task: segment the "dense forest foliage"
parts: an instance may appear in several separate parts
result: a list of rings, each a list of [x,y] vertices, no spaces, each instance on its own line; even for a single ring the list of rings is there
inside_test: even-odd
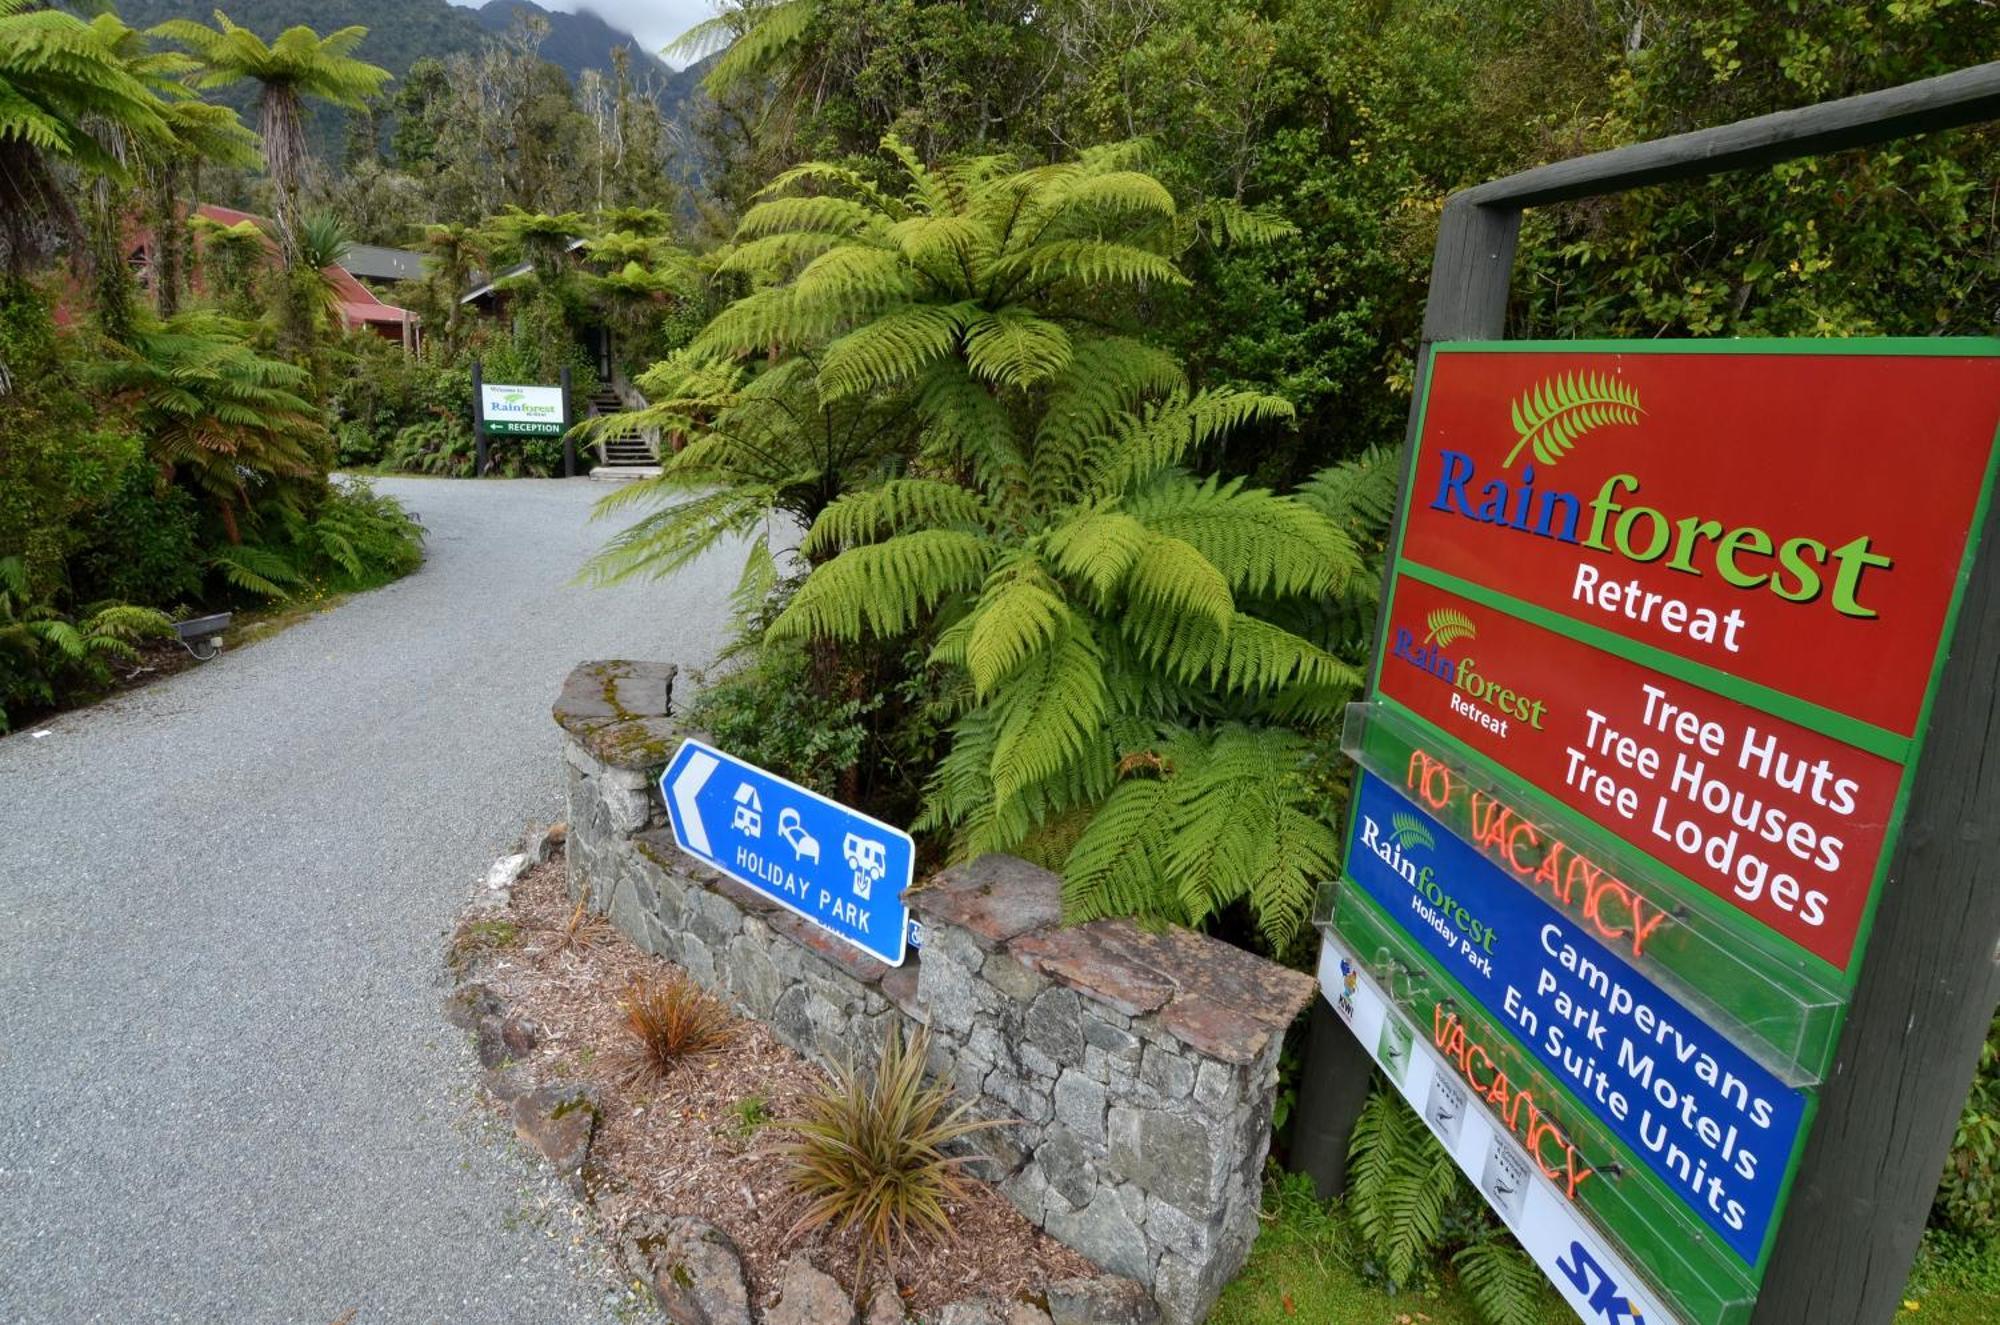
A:
[[[1451,191],[1540,162],[1948,72],[2000,49],[2000,7],[1971,0],[734,0],[670,51],[679,75],[572,16],[458,11],[437,0],[258,3],[237,28],[189,0],[130,0],[124,18],[0,0],[0,706],[35,707],[103,681],[102,664],[181,609],[407,570],[411,533],[391,505],[327,480],[335,465],[469,473],[470,361],[509,381],[589,373],[586,336],[610,327],[618,375],[646,399],[632,417],[664,442],[663,472],[608,503],[621,531],[592,570],[603,577],[669,573],[731,539],[750,548],[738,594],[740,640],[692,715],[742,755],[919,828],[928,860],[1004,848],[1064,868],[1071,917],[1126,914],[1199,925],[1282,960],[1305,960],[1313,889],[1335,869],[1344,791],[1336,724],[1360,677],[1438,213]],[[1562,338],[1988,333],[2000,303],[2000,134],[1980,127],[1529,214],[1517,267],[1511,333]],[[1383,1206],[1361,1221],[1372,1264],[1421,1280],[1444,1247],[1500,1320],[1534,1281],[1422,1131],[1383,1105],[1372,1130]],[[421,354],[341,328],[324,273],[353,241],[423,248],[428,276],[392,294],[424,317]],[[1991,1228],[2000,1165],[1989,1068],[1939,1199],[1939,1221],[1972,1238]],[[237,202],[271,219],[265,228],[189,221],[197,201]],[[483,317],[460,296],[497,273],[508,317]],[[550,452],[517,448],[512,471],[547,472]],[[129,260],[135,226],[158,238],[138,271]]]

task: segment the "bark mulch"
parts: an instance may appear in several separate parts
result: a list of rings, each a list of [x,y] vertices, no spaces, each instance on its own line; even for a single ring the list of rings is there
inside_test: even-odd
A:
[[[644,953],[595,916],[577,927],[560,857],[525,874],[512,893],[513,936],[486,964],[488,978],[507,987],[509,1011],[534,1026],[540,1041],[520,1063],[535,1080],[589,1080],[598,1091],[602,1112],[592,1152],[589,1192],[608,1231],[646,1213],[698,1216],[725,1230],[741,1252],[755,1304],[772,1305],[785,1261],[801,1250],[852,1291],[858,1243],[819,1231],[796,1237],[790,1234],[804,1204],[788,1192],[773,1149],[780,1133],[756,1119],[797,1116],[806,1097],[829,1080],[824,1071],[775,1039],[762,1023],[738,1018],[726,1049],[681,1064],[657,1087],[632,1086],[620,1080],[618,1051],[629,1040],[618,998],[635,977],[655,979],[675,972],[673,965]],[[1036,1292],[1054,1279],[1099,1273],[1091,1263],[1031,1225],[992,1186],[975,1181],[971,1199],[952,1205],[955,1239],[914,1245],[896,1257],[893,1275],[909,1309],[925,1313],[972,1294],[990,1294],[1004,1300]]]

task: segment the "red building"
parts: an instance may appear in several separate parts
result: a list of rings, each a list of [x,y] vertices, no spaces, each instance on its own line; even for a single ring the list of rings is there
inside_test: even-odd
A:
[[[415,352],[420,343],[420,319],[415,313],[383,301],[344,265],[334,264],[322,269],[338,294],[338,312],[345,330],[365,329],[385,339],[400,343],[407,351]],[[265,218],[231,208],[205,203],[196,205],[195,214],[227,227],[247,221],[266,227]],[[130,259],[143,279],[148,279],[152,268],[154,236],[149,226],[137,228]],[[418,254],[358,245],[355,250],[371,254],[394,255],[383,266],[384,271],[413,272],[420,270]],[[264,244],[273,263],[277,262],[278,244],[267,237]],[[203,283],[197,271],[193,278],[197,288]]]

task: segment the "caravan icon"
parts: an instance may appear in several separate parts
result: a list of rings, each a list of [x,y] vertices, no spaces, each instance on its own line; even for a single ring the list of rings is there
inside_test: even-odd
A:
[[[753,838],[761,837],[761,804],[755,788],[748,782],[744,782],[736,789],[731,827]]]

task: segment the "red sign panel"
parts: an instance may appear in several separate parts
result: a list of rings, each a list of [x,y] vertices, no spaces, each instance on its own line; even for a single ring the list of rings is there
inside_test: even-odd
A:
[[[1901,765],[1406,576],[1399,579],[1385,637],[1377,690],[1727,902],[1841,969],[1846,967],[1861,922],[1900,780]]]
[[[1892,354],[1444,352],[1434,358],[1401,556],[1415,562],[1906,736],[1914,734],[1992,448],[2000,389],[2000,358]]]

